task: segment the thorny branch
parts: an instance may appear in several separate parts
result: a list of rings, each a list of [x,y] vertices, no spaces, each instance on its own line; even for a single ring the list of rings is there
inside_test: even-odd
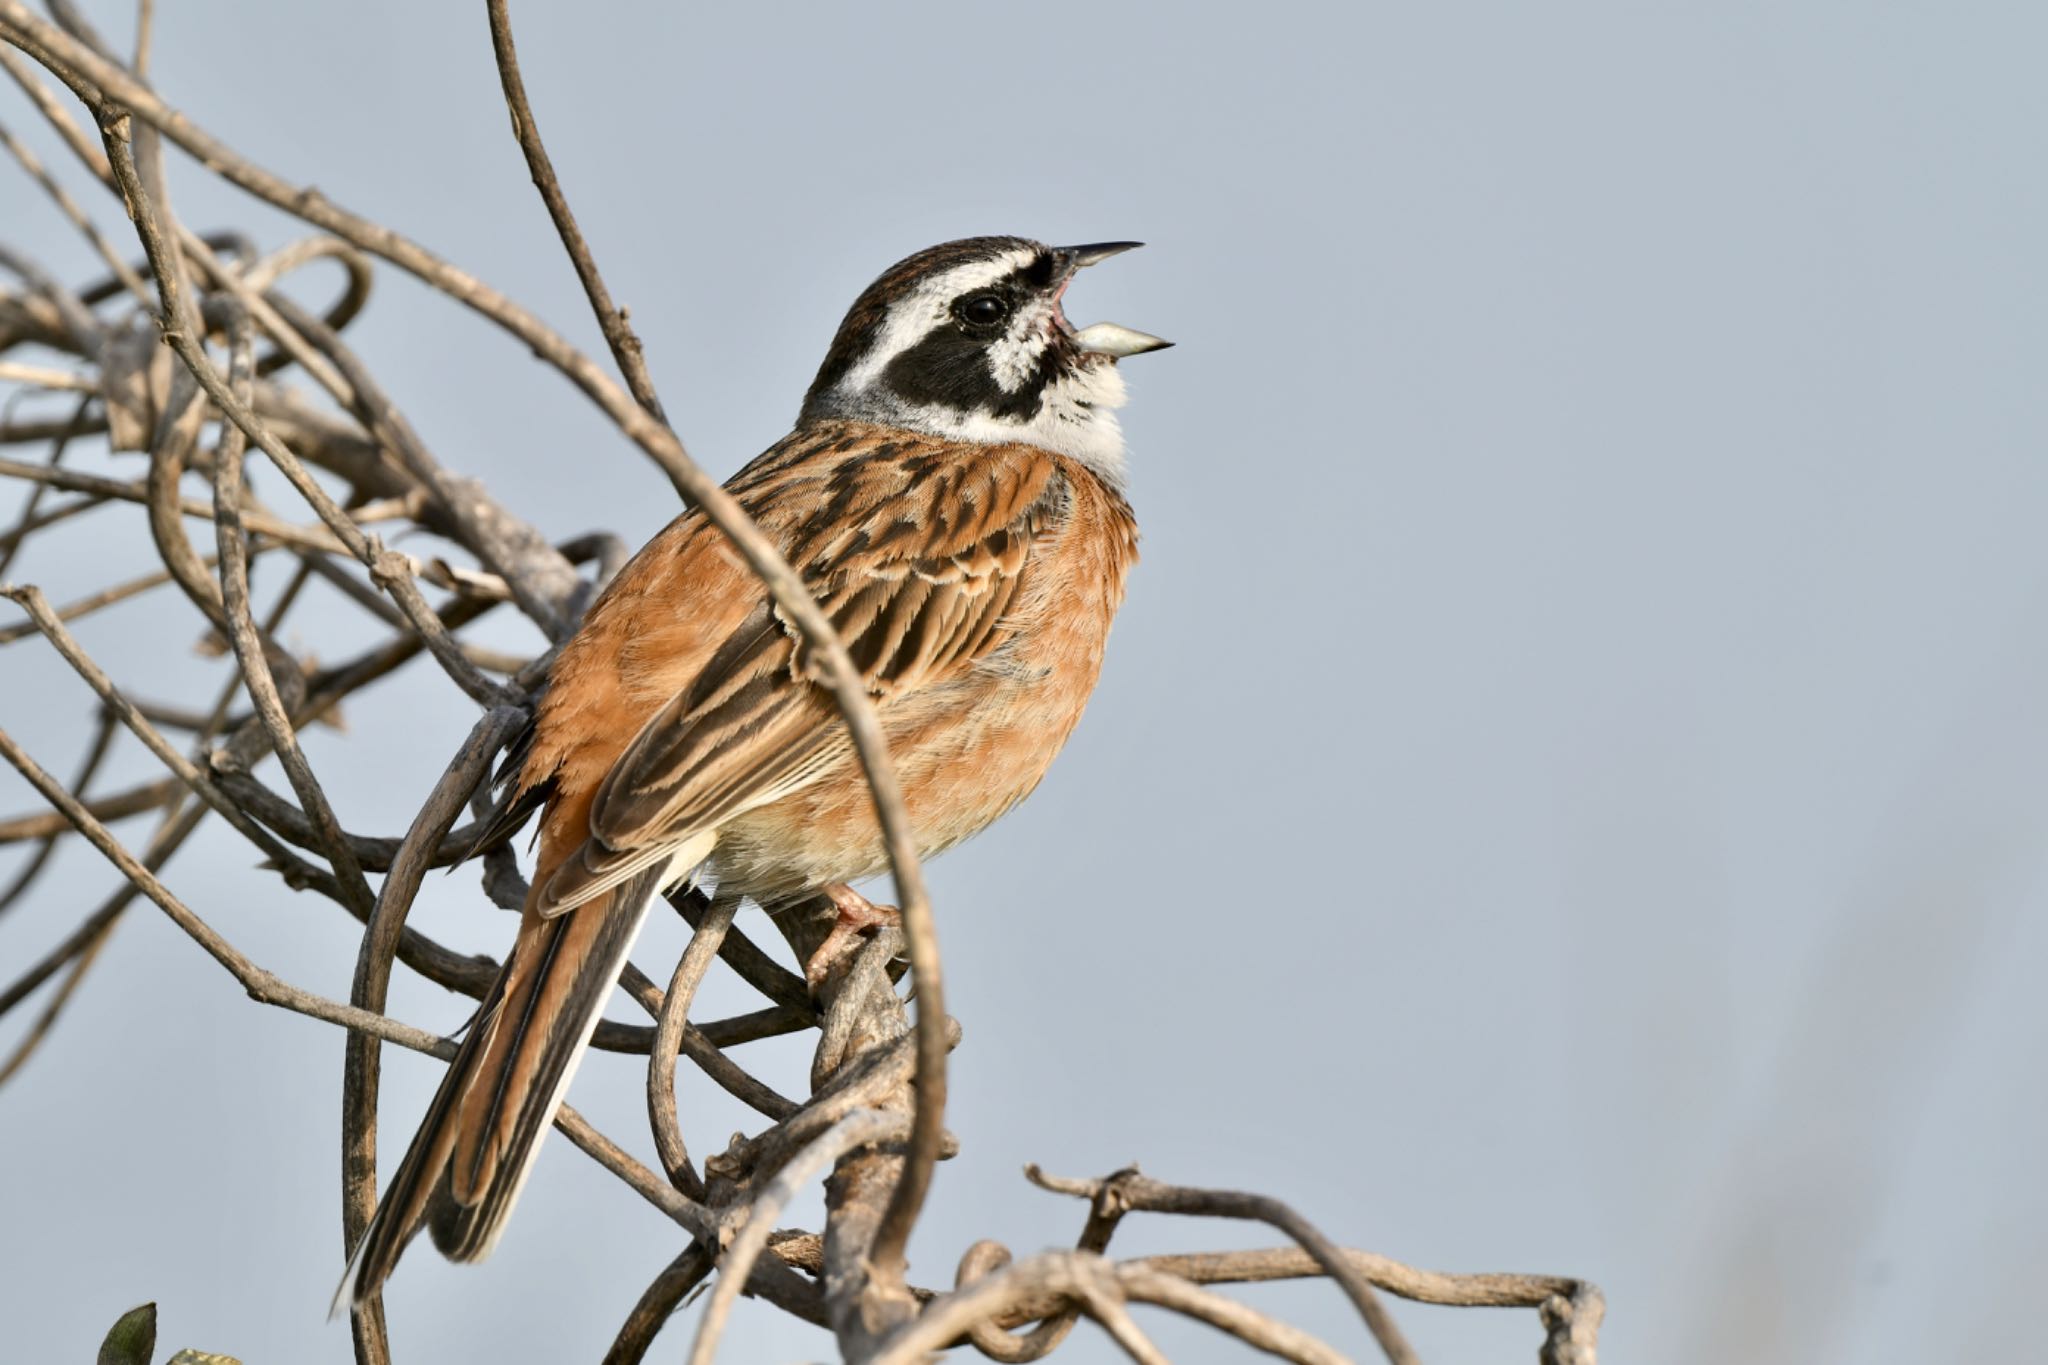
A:
[[[0,0],[0,62],[81,173],[125,212],[143,254],[139,266],[20,133],[0,126],[0,147],[107,271],[76,290],[4,242],[0,250],[0,439],[0,474],[25,492],[0,524],[0,574],[39,563],[39,546],[84,527],[156,549],[157,569],[71,589],[58,609],[33,585],[0,587],[24,617],[0,626],[0,650],[36,637],[70,666],[99,708],[89,744],[67,785],[3,728],[0,750],[47,806],[0,821],[0,842],[33,843],[0,890],[0,914],[28,900],[60,843],[75,832],[113,864],[122,881],[110,896],[0,991],[0,1017],[41,1002],[0,1066],[3,1084],[51,1034],[136,896],[155,904],[254,999],[348,1029],[342,1130],[344,1239],[353,1241],[374,1209],[379,1042],[449,1057],[454,1044],[384,1013],[393,965],[475,1000],[486,995],[498,964],[446,946],[405,923],[427,871],[465,858],[491,805],[486,775],[534,704],[552,653],[625,553],[603,532],[554,546],[514,510],[445,466],[341,335],[368,301],[377,257],[508,332],[584,393],[734,545],[823,664],[873,793],[903,908],[903,931],[883,931],[815,991],[734,923],[735,902],[674,896],[693,936],[665,989],[629,963],[620,984],[652,1024],[600,1023],[595,1046],[645,1055],[649,1129],[663,1169],[652,1171],[565,1106],[556,1126],[679,1229],[678,1252],[641,1294],[604,1359],[637,1362],[692,1288],[715,1276],[691,1355],[708,1361],[741,1294],[831,1330],[846,1360],[910,1362],[965,1344],[1001,1362],[1043,1359],[1087,1317],[1135,1361],[1163,1360],[1127,1306],[1152,1304],[1290,1361],[1338,1362],[1338,1350],[1213,1288],[1300,1276],[1335,1280],[1386,1360],[1415,1359],[1378,1293],[1432,1304],[1537,1308],[1544,1365],[1592,1365],[1603,1303],[1592,1284],[1560,1277],[1438,1274],[1337,1245],[1291,1208],[1257,1195],[1166,1185],[1127,1169],[1100,1180],[1030,1179],[1089,1203],[1074,1249],[1015,1261],[998,1241],[976,1243],[947,1292],[909,1285],[905,1252],[938,1161],[956,1145],[944,1127],[946,1057],[961,1035],[946,1013],[930,909],[878,721],[848,656],[804,584],[672,432],[625,309],[615,305],[546,151],[517,61],[507,0],[485,0],[488,30],[514,135],[626,386],[512,299],[404,236],[253,164],[157,96],[146,75],[154,16],[144,3],[131,60],[118,56],[65,0],[41,20],[21,0]],[[351,830],[300,737],[424,653],[482,713],[400,837]],[[314,891],[365,925],[348,1003],[301,991],[253,963],[161,879],[172,855],[212,818],[251,844],[288,889]],[[147,649],[171,650],[196,631],[232,664],[228,686],[208,697],[146,699],[96,661],[71,626],[169,587],[180,591],[149,618]],[[161,142],[315,230],[266,254],[239,233],[195,233],[172,212]],[[1109,1259],[1115,1228],[1135,1212],[1250,1219],[1271,1225],[1294,1244],[1269,1250]],[[675,1088],[681,1059],[765,1116],[764,1123],[693,1163]],[[287,641],[286,620],[314,582],[327,586],[329,614],[356,612],[378,643],[332,664]],[[731,1055],[744,1042],[815,1028],[809,1091],[791,1100]],[[729,1019],[692,1021],[691,1002],[716,961],[762,995],[764,1007]],[[481,645],[463,633],[502,603],[523,614],[545,645],[532,657]],[[281,292],[283,282],[322,260],[340,266],[341,294],[317,317]],[[799,1188],[829,1166],[823,1235],[774,1226]],[[164,775],[93,795],[109,755],[134,744]],[[515,907],[525,891],[510,847],[483,850],[487,894]],[[252,446],[307,511],[273,510],[255,495]],[[393,1358],[379,1303],[354,1322],[359,1360]],[[803,960],[831,917],[785,912],[775,926]],[[147,813],[157,824],[138,856],[108,825]],[[378,537],[387,527],[440,548],[398,554]],[[266,594],[252,571],[276,561],[291,572]],[[190,540],[191,520],[212,526],[209,554]],[[41,69],[85,108],[83,127]],[[277,787],[255,771],[275,757],[285,776]],[[916,1005],[898,992],[906,955]],[[57,414],[15,412],[55,398]]]

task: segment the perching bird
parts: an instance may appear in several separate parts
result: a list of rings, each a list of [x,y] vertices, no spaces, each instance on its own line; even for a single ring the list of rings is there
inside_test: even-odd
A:
[[[1123,494],[1124,444],[1114,411],[1125,399],[1116,361],[1169,343],[1110,323],[1074,330],[1060,304],[1072,274],[1137,243],[1059,247],[989,236],[937,245],[892,267],[860,296],[841,325],[790,435],[742,469],[726,486],[813,590],[865,677],[897,769],[920,855],[936,854],[981,830],[1033,790],[1083,713],[1136,550],[1137,526]],[[537,864],[515,943],[352,1260],[338,1300],[373,1294],[421,1225],[450,1259],[482,1260],[498,1239],[654,895],[693,873],[771,909],[822,893],[839,909],[842,936],[888,917],[847,885],[888,867],[870,797],[833,697],[808,665],[805,648],[736,551],[700,513],[684,513],[663,530],[608,585],[551,669],[497,835],[542,811]]]

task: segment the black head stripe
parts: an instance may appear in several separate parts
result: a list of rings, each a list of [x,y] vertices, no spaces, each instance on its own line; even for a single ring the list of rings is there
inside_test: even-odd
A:
[[[823,398],[859,363],[878,337],[892,306],[928,277],[968,264],[1039,245],[1018,237],[976,237],[941,244],[912,255],[888,269],[863,292],[846,315],[806,397],[805,416],[811,416]],[[1040,248],[1048,273],[1051,267],[1049,254]],[[1039,265],[1036,259],[1024,268],[1026,273]]]

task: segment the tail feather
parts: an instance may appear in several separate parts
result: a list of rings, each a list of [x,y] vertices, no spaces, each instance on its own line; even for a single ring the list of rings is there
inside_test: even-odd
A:
[[[542,962],[522,1003],[526,1012],[516,1025],[507,1006],[496,1033],[491,1086],[474,1086],[459,1112],[451,1158],[426,1214],[436,1248],[455,1261],[477,1261],[487,1257],[502,1232],[602,1012],[602,1008],[667,871],[658,864],[574,915],[544,922]]]
[[[543,921],[529,908],[517,944],[453,1062],[346,1271],[333,1308],[364,1301],[390,1275],[409,1240],[426,1225],[439,1249],[453,1260],[476,1261],[488,1256],[508,1218],[653,898],[670,872],[665,860],[571,914]]]

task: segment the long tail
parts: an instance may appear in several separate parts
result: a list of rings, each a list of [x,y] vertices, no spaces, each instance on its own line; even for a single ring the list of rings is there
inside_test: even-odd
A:
[[[425,1225],[443,1254],[461,1262],[488,1257],[506,1223],[653,898],[669,871],[660,863],[570,913],[543,920],[530,904],[512,953],[480,1010],[346,1271],[332,1308],[362,1302],[389,1277],[408,1241]]]

